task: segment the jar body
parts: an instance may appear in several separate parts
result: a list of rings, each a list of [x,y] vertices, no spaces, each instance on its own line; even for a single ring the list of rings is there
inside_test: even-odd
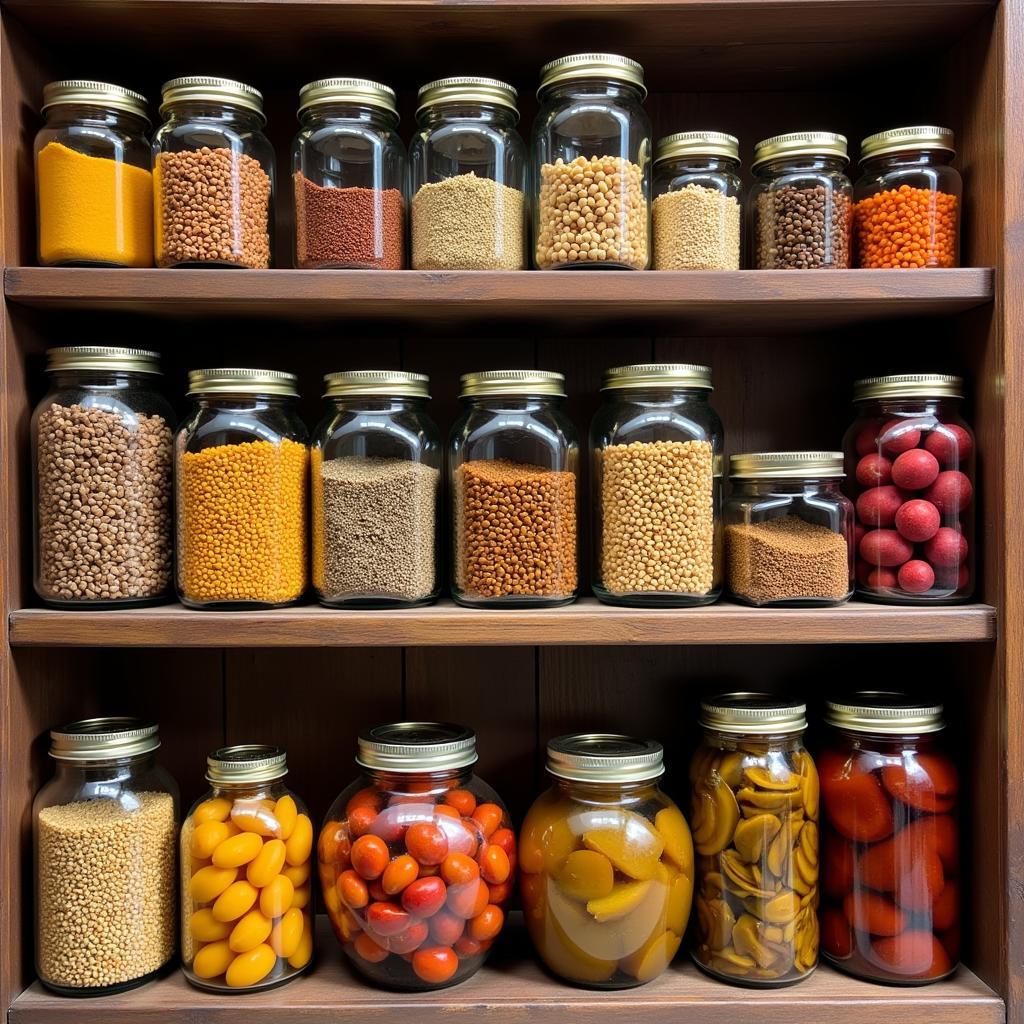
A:
[[[37,254],[40,265],[150,267],[153,262],[153,193],[150,146],[146,119],[122,110],[95,105],[63,103],[45,111],[45,123],[34,139],[37,207]]]
[[[268,268],[271,264],[274,178],[274,151],[262,130],[263,120],[254,113],[226,103],[189,101],[177,103],[169,110],[153,141],[155,250],[157,266]]]
[[[307,435],[290,399],[255,396],[202,395],[175,435],[175,486],[177,517],[177,588],[180,601],[193,608],[279,607],[301,599],[306,585],[306,501],[308,474]]]
[[[638,87],[606,80],[593,79],[564,82],[545,89],[534,125],[533,137],[535,204],[534,259],[537,269],[563,269],[568,267],[646,269],[650,262],[651,129]]]
[[[36,916],[36,971],[42,984],[63,995],[95,995],[123,991],[152,979],[175,956],[177,932],[176,895],[176,846],[179,793],[173,781],[150,754],[86,765],[59,763],[55,777],[40,790],[33,804]]]
[[[848,487],[857,511],[857,591],[860,596],[888,603],[955,603],[969,599],[974,590],[974,435],[960,413],[958,398],[887,398],[857,402],[858,417],[843,439]]]
[[[922,984],[950,975],[959,961],[959,837],[957,821],[958,775],[939,734],[872,735],[831,727],[819,764],[826,829],[823,849],[828,869],[824,878],[825,907],[822,914],[823,952],[834,966],[859,977],[892,984]]]
[[[692,957],[702,969],[723,980],[754,987],[786,985],[810,976],[818,961],[819,786],[816,768],[799,735],[779,736],[723,733],[708,729],[691,765],[693,839],[696,853],[696,924]]]

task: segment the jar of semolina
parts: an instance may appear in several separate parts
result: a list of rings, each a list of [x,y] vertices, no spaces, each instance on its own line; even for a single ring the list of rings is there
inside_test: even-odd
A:
[[[600,600],[611,604],[673,607],[708,604],[716,600],[721,590],[721,456],[724,435],[721,421],[708,401],[712,388],[710,368],[691,364],[638,364],[605,371],[602,402],[591,427],[592,471],[592,503],[594,507],[593,591]]]
[[[307,432],[295,409],[296,376],[278,371],[230,368],[214,368],[189,372],[189,396],[195,404],[175,436],[175,483],[178,537],[177,586],[180,601],[194,608],[278,607],[296,602],[306,588],[306,502],[308,463]]]

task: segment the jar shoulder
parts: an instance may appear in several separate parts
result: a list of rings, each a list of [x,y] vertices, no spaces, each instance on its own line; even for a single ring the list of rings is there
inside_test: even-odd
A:
[[[253,408],[241,406],[197,407],[192,410],[178,428],[175,442],[178,452],[196,452],[212,447],[258,441],[280,444],[284,439],[306,445],[309,435],[301,420],[293,410],[280,407]]]
[[[712,406],[703,402],[679,402],[649,403],[636,400],[622,399],[605,403],[596,413],[591,426],[591,443],[596,450],[611,445],[638,442],[677,441],[708,441],[716,453],[721,450],[724,432],[721,419]]]

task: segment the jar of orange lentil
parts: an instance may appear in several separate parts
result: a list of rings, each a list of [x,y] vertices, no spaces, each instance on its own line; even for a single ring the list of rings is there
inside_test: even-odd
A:
[[[959,263],[959,223],[962,187],[960,175],[950,164],[955,154],[953,133],[949,129],[932,126],[919,126],[879,132],[864,139],[861,145],[862,178],[856,184],[854,198],[855,244],[859,268],[888,268],[956,267]]]
[[[222,609],[285,606],[301,598],[306,586],[306,498],[308,463],[307,432],[295,409],[296,377],[292,374],[269,370],[220,368],[190,371],[188,392],[195,405],[175,437],[175,477],[178,540],[177,587],[180,600],[189,607]]]

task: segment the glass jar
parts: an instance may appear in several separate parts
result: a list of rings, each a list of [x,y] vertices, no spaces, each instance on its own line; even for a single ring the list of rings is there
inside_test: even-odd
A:
[[[314,941],[311,866],[314,831],[306,806],[282,781],[287,772],[286,751],[271,745],[241,745],[219,748],[208,756],[206,778],[212,788],[189,810],[180,837],[182,966],[186,979],[196,987],[215,992],[241,992],[274,987],[302,974],[312,961]]]
[[[145,96],[115,85],[87,80],[63,80],[44,86],[42,113],[46,124],[37,132],[34,145],[37,209],[37,254],[40,265],[150,267],[153,262],[153,194],[149,127]]]
[[[686,606],[715,602],[721,591],[721,481],[722,423],[708,401],[712,388],[710,368],[688,364],[639,364],[606,370],[603,387],[604,400],[591,425],[592,505],[594,510],[593,591],[605,603],[641,606]]]
[[[627,988],[653,980],[666,969],[680,946],[689,918],[694,880],[694,854],[690,832],[681,811],[657,784],[664,771],[662,745],[619,735],[589,734],[559,737],[547,746],[547,771],[554,779],[552,786],[535,801],[524,821],[520,840],[521,898],[528,931],[538,955],[553,974],[573,983],[601,989]]]
[[[293,176],[295,207],[295,266],[302,269],[337,268],[400,270],[404,266],[405,224],[406,150],[396,130],[399,122],[394,90],[375,82],[353,78],[328,78],[309,83],[300,90],[299,122],[302,126],[293,143]]]
[[[519,118],[514,87],[490,78],[459,77],[436,80],[419,88],[416,117],[419,127],[410,144],[410,169],[411,265],[414,270],[517,270],[526,268],[526,147],[516,128]]]
[[[295,374],[269,370],[218,368],[189,371],[189,394],[195,405],[175,436],[175,484],[177,515],[177,588],[180,601],[191,608],[278,607],[298,602],[306,588],[306,502],[308,471],[307,433],[295,409],[297,395]]]
[[[34,588],[41,600],[58,607],[129,607],[159,603],[170,597],[172,564],[172,409],[154,387],[160,372],[158,353],[124,348],[79,346],[50,349],[46,355],[51,388],[35,410],[31,424],[34,495]]]
[[[923,604],[956,603],[968,600],[974,591],[974,434],[959,412],[964,386],[961,377],[934,374],[907,374],[861,380],[853,386],[857,417],[844,438],[848,492],[856,504],[857,590],[860,596],[888,603]]]
[[[358,370],[325,375],[329,412],[315,430],[311,451],[312,511],[312,581],[322,604],[337,607],[386,607],[423,605],[434,601],[439,593],[438,548],[440,514],[442,445],[438,429],[426,411],[429,381],[425,375],[400,371]]]
[[[819,847],[818,822],[819,782],[814,762],[804,747],[802,736],[806,727],[805,704],[756,693],[723,694],[701,704],[700,724],[705,734],[691,765],[693,841],[696,853],[696,917],[692,954],[699,968],[723,980],[753,987],[786,985],[807,978],[817,965],[819,944],[818,905]]]
[[[125,991],[151,980],[176,954],[177,919],[175,882],[178,793],[174,780],[155,762],[160,742],[156,725],[129,718],[98,718],[71,723],[51,731],[50,755],[57,765],[54,777],[38,792],[33,805],[35,863],[36,973],[46,987],[62,995],[85,996]]]
[[[452,986],[476,974],[504,925],[515,876],[515,839],[505,807],[491,788],[471,772],[477,759],[474,733],[460,726],[445,723],[409,722],[378,726],[360,733],[357,760],[363,774],[340,794],[329,811],[317,845],[323,900],[335,934],[355,969],[370,982],[393,990],[423,991]]]
[[[731,493],[724,512],[727,578],[731,596],[739,602],[757,606],[794,605],[838,605],[851,597],[854,585],[854,506],[842,492],[843,460],[842,452],[778,452],[734,455],[730,458]]]
[[[653,242],[653,269],[658,270],[738,270],[741,264],[742,209],[741,203],[742,186],[739,174],[739,142],[733,135],[708,131],[689,131],[675,134],[659,140],[654,161]]]
[[[153,140],[155,242],[157,266],[268,268],[272,263],[272,203],[274,187],[274,150],[262,130],[266,122],[261,92],[249,86],[225,78],[196,77],[178,78],[163,84],[160,112],[165,119]]]
[[[957,817],[958,775],[940,731],[944,730],[943,705],[889,692],[863,692],[827,705],[826,721],[832,728],[818,761],[826,826],[823,849],[825,906],[822,913],[822,949],[829,962],[847,973],[873,981],[901,985],[926,984],[955,972],[960,955],[959,840]]]
[[[753,210],[754,251],[753,258],[756,269],[845,269],[851,267],[852,232],[851,183],[845,172],[848,162],[846,137],[831,132],[796,132],[766,139],[756,144],[752,169],[756,179],[750,197]]]
[[[650,261],[650,200],[651,126],[642,105],[647,93],[640,63],[615,54],[585,53],[560,58],[543,66],[538,94],[540,104],[533,131],[534,186],[537,190],[535,209],[535,264],[538,269],[587,268],[647,269]]]
[[[458,603],[470,606],[514,607],[563,605],[575,600],[578,590],[577,519],[579,452],[575,428],[560,406],[564,397],[564,375],[548,371],[498,370],[462,375],[460,392],[465,406],[451,431],[449,465],[453,506],[452,595]]]

